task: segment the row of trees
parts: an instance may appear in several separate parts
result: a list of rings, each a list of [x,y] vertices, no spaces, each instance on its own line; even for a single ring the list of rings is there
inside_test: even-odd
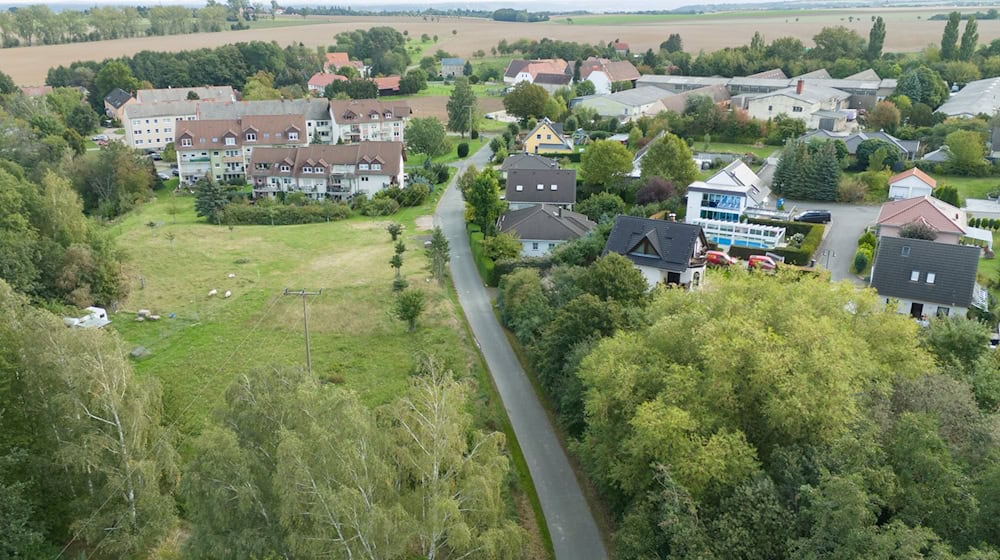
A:
[[[26,45],[51,44],[106,40],[151,35],[169,35],[199,32],[213,32],[231,29],[227,19],[236,20],[231,9],[213,1],[199,10],[177,6],[131,7],[101,6],[82,11],[70,9],[54,12],[48,6],[41,4],[20,7],[0,14],[0,42],[4,48]]]
[[[90,92],[88,98],[97,111],[103,111],[103,99],[112,89],[119,87],[127,91],[133,91],[141,86],[154,88],[202,86],[206,84],[228,85],[242,91],[248,79],[262,71],[273,76],[273,87],[280,88],[293,85],[300,88],[314,74],[322,69],[324,57],[316,50],[297,45],[281,48],[274,42],[252,41],[221,46],[213,49],[199,49],[174,52],[142,51],[133,55],[102,61],[75,62],[67,66],[61,65],[48,70],[46,84],[55,87],[84,87]]]

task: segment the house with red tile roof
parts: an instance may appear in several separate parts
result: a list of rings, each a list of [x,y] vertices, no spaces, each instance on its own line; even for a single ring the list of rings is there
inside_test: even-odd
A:
[[[378,93],[380,96],[387,95],[398,95],[400,92],[400,86],[401,76],[397,75],[392,76],[378,77],[372,79],[374,80],[378,89]]]
[[[936,180],[931,177],[921,170],[917,168],[912,168],[894,176],[889,179],[889,191],[888,198],[891,200],[899,200],[912,198],[930,196],[937,185]]]
[[[506,70],[504,76],[504,82],[509,85],[514,85],[525,80],[529,83],[533,83],[539,74],[565,74],[571,76],[573,73],[572,68],[568,62],[562,59],[544,59],[530,60],[516,59],[511,61]]]
[[[328,85],[337,81],[347,81],[347,78],[338,74],[333,74],[320,72],[313,75],[308,82],[307,86],[309,92],[314,92],[319,95],[323,95]]]
[[[935,242],[949,244],[958,244],[961,238],[967,235],[967,218],[964,211],[945,202],[929,196],[922,196],[914,198],[888,202],[882,205],[877,221],[878,233],[879,237],[901,237],[900,230],[909,224],[918,223],[928,226],[936,235]]]
[[[350,60],[348,53],[342,52],[334,52],[330,53],[326,53],[326,58],[323,69],[327,73],[335,73],[341,68],[347,66],[356,69],[361,76],[365,76],[365,67],[363,61]]]
[[[615,42],[613,45],[616,54],[620,56],[624,56],[628,53],[629,49],[629,44],[625,42]]]
[[[611,94],[613,83],[628,82],[632,88],[640,76],[639,72],[630,61],[612,61],[606,58],[590,57],[583,61],[580,70],[580,79],[592,82],[595,87],[595,94]]]

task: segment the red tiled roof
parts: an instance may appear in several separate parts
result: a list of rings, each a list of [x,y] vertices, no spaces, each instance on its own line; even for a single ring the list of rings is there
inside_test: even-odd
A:
[[[336,74],[324,73],[320,72],[313,75],[308,82],[309,86],[319,87],[324,88],[330,84],[337,81],[349,81],[346,77]]]
[[[390,90],[395,91],[399,90],[401,77],[397,75],[395,76],[390,76],[373,78],[379,91]]]
[[[918,178],[933,189],[936,187],[936,180],[931,177],[918,168],[912,168],[894,176],[889,179],[889,184],[891,185],[897,182],[912,176]]]
[[[963,211],[949,204],[929,196],[925,196],[884,203],[877,218],[877,224],[899,227],[917,221],[922,221],[935,230],[941,232],[965,234]]]

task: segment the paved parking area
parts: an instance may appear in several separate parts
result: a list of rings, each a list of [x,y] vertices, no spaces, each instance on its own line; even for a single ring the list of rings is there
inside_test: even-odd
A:
[[[850,271],[857,248],[857,241],[867,226],[875,224],[880,208],[876,205],[855,205],[836,203],[824,203],[808,201],[796,201],[786,200],[786,208],[793,208],[796,214],[804,210],[815,209],[829,210],[832,217],[831,223],[827,225],[827,232],[816,254],[817,266],[828,268],[831,272],[831,281],[849,280],[861,286],[865,283]]]

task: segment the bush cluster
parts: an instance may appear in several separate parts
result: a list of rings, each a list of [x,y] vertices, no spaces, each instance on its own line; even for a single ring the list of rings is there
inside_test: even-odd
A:
[[[825,226],[820,224],[811,224],[800,222],[789,222],[752,219],[748,222],[759,224],[782,227],[786,228],[786,237],[790,239],[799,234],[804,235],[798,247],[786,247],[767,250],[742,247],[730,247],[730,254],[739,258],[746,258],[751,255],[769,252],[785,257],[785,263],[804,266],[809,264],[822,239]]]
[[[992,230],[1000,229],[1000,220],[993,218],[969,218],[968,222],[969,226],[974,227]]]
[[[239,204],[229,204],[220,212],[221,216],[218,223],[232,225],[288,225],[327,222],[345,219],[351,216],[351,210],[346,204],[329,201],[301,206],[274,204],[261,205]]]
[[[469,223],[467,227],[470,239],[470,247],[473,258],[479,272],[483,280],[490,286],[496,287],[497,281],[495,271],[495,263],[485,255],[482,245],[484,237],[480,227]]]
[[[373,197],[373,201],[377,199],[384,198],[392,199],[398,203],[399,207],[410,207],[422,205],[429,195],[431,190],[427,183],[421,182],[412,182],[409,186],[402,188],[398,186],[392,186],[376,193]]]

